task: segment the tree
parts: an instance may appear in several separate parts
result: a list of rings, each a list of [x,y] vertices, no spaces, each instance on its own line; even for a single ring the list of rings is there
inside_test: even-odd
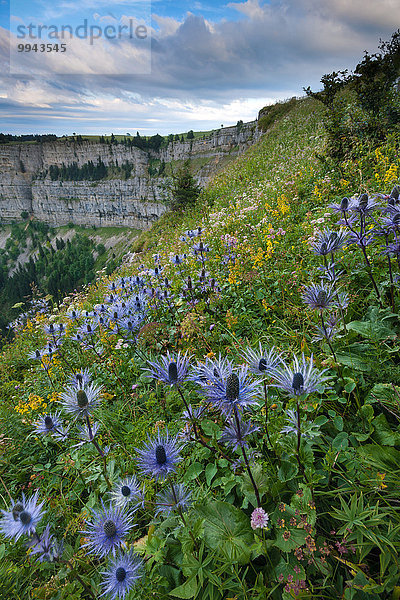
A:
[[[194,134],[193,130],[189,130],[187,134],[187,139],[194,139]]]
[[[178,210],[186,208],[188,206],[192,206],[196,201],[201,192],[201,188],[197,183],[191,172],[189,160],[187,160],[179,170],[173,176],[170,204],[172,210]]]

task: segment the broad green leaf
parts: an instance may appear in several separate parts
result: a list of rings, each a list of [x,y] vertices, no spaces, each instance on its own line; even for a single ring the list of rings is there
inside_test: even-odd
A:
[[[298,466],[293,457],[293,462],[283,461],[282,462],[278,472],[278,478],[283,482],[289,481],[293,479],[297,475],[298,471]]]
[[[375,341],[380,341],[389,338],[394,338],[397,334],[389,327],[380,322],[364,321],[354,321],[346,325],[348,329],[354,331],[363,337]]]
[[[207,486],[210,486],[210,484],[212,480],[217,472],[217,467],[214,463],[210,463],[206,465],[205,473]]]
[[[196,479],[203,470],[203,468],[202,464],[198,462],[193,462],[188,468],[185,473],[184,477],[185,481],[190,481]]]
[[[240,510],[228,503],[221,501],[214,501],[204,506],[200,506],[196,509],[204,519],[204,538],[205,542],[208,547],[224,557],[228,562],[237,562],[241,564],[245,564],[249,562],[251,553],[250,547],[254,540],[254,535],[250,525],[249,517]]]
[[[198,585],[196,576],[188,579],[185,583],[181,585],[169,592],[169,595],[186,600],[194,597],[197,592]]]
[[[382,445],[393,446],[400,444],[400,434],[397,432],[392,430],[384,414],[380,413],[372,422],[373,427],[374,425],[374,430],[373,439]]]
[[[341,364],[352,368],[353,369],[366,372],[371,370],[372,364],[365,358],[360,357],[354,354],[337,353],[337,362]]]
[[[335,416],[333,421],[334,423],[335,428],[339,431],[342,431],[343,429],[343,419],[341,416],[337,415],[338,416]]]
[[[333,439],[332,443],[332,447],[336,450],[338,451],[347,449],[348,445],[348,434],[345,432],[341,432]]]

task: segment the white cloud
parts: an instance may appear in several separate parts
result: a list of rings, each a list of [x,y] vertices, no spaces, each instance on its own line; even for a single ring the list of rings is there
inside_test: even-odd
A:
[[[183,21],[166,16],[152,15],[157,27],[153,30],[151,74],[142,76],[135,73],[134,65],[145,65],[145,54],[127,40],[116,43],[99,41],[88,51],[81,40],[71,40],[68,49],[69,67],[83,76],[71,75],[64,78],[59,59],[55,54],[41,57],[41,63],[29,56],[31,71],[39,64],[42,70],[36,82],[25,82],[18,88],[14,79],[3,77],[3,89],[10,87],[9,101],[21,109],[25,105],[37,110],[50,124],[52,118],[70,123],[74,118],[82,122],[103,124],[111,119],[116,130],[177,131],[193,128],[207,128],[253,118],[268,100],[302,94],[302,86],[318,87],[321,76],[334,70],[353,67],[362,57],[364,49],[375,52],[380,37],[389,40],[395,22],[400,21],[400,3],[396,0],[280,0],[263,3],[258,0],[229,3],[239,16],[238,20],[208,21],[189,12]],[[4,30],[0,30],[0,58],[4,62],[8,47]],[[101,19],[102,4],[91,0],[81,0],[86,7],[96,4],[97,19]],[[107,1],[107,7],[112,16],[112,5]]]

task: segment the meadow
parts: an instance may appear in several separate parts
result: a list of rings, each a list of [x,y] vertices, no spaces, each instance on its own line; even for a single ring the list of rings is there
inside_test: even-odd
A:
[[[108,276],[100,270],[94,282],[67,296],[58,308],[47,302],[33,305],[30,315],[1,354],[0,465],[0,599],[5,600],[85,600],[99,598],[138,600],[176,598],[200,600],[333,599],[359,600],[400,598],[399,539],[400,392],[399,341],[400,224],[398,135],[389,136],[382,143],[360,146],[354,155],[337,163],[327,155],[323,105],[305,97],[290,104],[256,144],[217,174],[190,210],[167,213],[134,241],[135,258]]]

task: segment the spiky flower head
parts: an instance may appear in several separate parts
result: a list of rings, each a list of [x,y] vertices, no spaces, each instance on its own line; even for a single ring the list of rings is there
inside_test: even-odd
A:
[[[352,199],[346,198],[348,197],[343,197],[342,201],[340,203],[336,203],[329,206],[335,213],[341,213],[345,215],[350,212],[356,203],[356,201]]]
[[[318,284],[313,284],[305,288],[303,295],[303,301],[312,309],[321,311],[333,307],[335,304],[335,292],[331,284],[324,283]]]
[[[123,599],[130,591],[142,576],[142,572],[143,562],[134,552],[130,551],[122,554],[111,560],[106,571],[102,571],[102,585],[103,591],[100,597],[107,596],[110,600]]]
[[[100,400],[100,395],[102,391],[103,387],[92,383],[86,386],[77,389],[75,386],[68,386],[60,395],[61,403],[65,411],[69,413],[76,418],[84,418],[90,415],[99,404]]]
[[[303,353],[300,361],[294,354],[292,363],[290,366],[282,362],[273,375],[275,381],[274,386],[282,390],[292,397],[296,397],[309,394],[317,390],[329,377],[323,375],[327,370],[319,371],[313,367],[313,355],[307,364],[307,362]]]
[[[203,363],[199,363],[193,368],[189,379],[200,384],[204,384],[216,378],[225,379],[233,370],[233,363],[219,354],[218,358],[214,358],[206,357],[205,362]]]
[[[116,552],[120,547],[133,525],[131,516],[124,513],[121,507],[112,507],[106,508],[102,502],[102,508],[98,511],[93,510],[93,520],[87,523],[88,529],[82,532],[86,537],[88,541],[82,546],[88,548],[88,551],[96,554],[102,558],[111,553],[115,556]]]
[[[213,377],[208,381],[204,383],[200,382],[203,392],[212,404],[225,415],[230,415],[235,408],[244,409],[254,404],[259,393],[260,381],[251,381],[248,375],[248,366],[243,366],[236,372],[232,371],[223,378],[217,377]]]
[[[260,341],[258,351],[248,348],[242,355],[242,357],[249,366],[249,370],[253,373],[264,377],[270,375],[280,362],[280,353],[273,347],[269,350],[264,350]]]
[[[144,494],[135,476],[132,476],[121,480],[116,484],[111,492],[111,501],[117,506],[130,509],[135,510],[144,503]]]
[[[359,197],[357,202],[354,202],[351,208],[351,211],[360,215],[367,215],[371,212],[375,210],[380,209],[380,206],[377,200],[377,197],[369,197],[367,193],[362,193]]]
[[[155,362],[148,361],[150,368],[146,368],[145,371],[148,371],[148,377],[155,378],[171,386],[181,384],[187,377],[190,358],[188,357],[186,352],[183,356],[179,351],[177,355],[171,355],[168,351],[166,356],[161,356],[158,361],[153,361]]]
[[[311,245],[312,249],[314,253],[320,256],[326,256],[337,251],[343,247],[349,240],[348,232],[341,227],[338,232],[333,231],[327,228],[321,232],[317,232],[315,241]]]
[[[231,447],[234,450],[245,447],[248,443],[247,438],[260,429],[256,426],[253,426],[249,421],[243,421],[239,416],[238,420],[234,419],[230,420],[223,430],[222,434],[220,438],[220,442],[224,443]]]
[[[38,524],[42,518],[44,513],[42,509],[44,502],[38,503],[38,491],[36,491],[34,495],[27,501],[23,494],[22,501],[14,504],[10,512],[2,511],[3,517],[0,521],[0,530],[5,537],[12,537],[18,540],[22,535],[34,533]]]
[[[89,384],[92,380],[92,376],[89,369],[82,369],[70,375],[69,380],[68,378],[69,385],[78,388],[83,388]]]
[[[50,532],[50,525],[48,524],[40,535],[36,534],[36,536],[31,538],[27,544],[30,549],[30,555],[35,555],[39,562],[52,562],[60,557],[63,551],[63,542],[58,543]]]
[[[136,449],[138,456],[137,462],[140,470],[143,474],[156,479],[163,479],[171,473],[175,472],[177,464],[181,460],[180,453],[180,445],[177,438],[170,437],[167,430],[163,436],[160,431],[155,439],[151,440],[140,449]]]
[[[184,512],[191,506],[191,492],[185,488],[184,484],[177,484],[170,488],[168,488],[157,495],[156,500],[156,515],[160,514],[169,515],[171,512],[176,511]]]
[[[39,420],[35,423],[36,433],[43,435],[51,435],[59,438],[64,439],[68,436],[68,431],[64,429],[62,423],[59,412],[53,413],[55,414],[42,415]]]

